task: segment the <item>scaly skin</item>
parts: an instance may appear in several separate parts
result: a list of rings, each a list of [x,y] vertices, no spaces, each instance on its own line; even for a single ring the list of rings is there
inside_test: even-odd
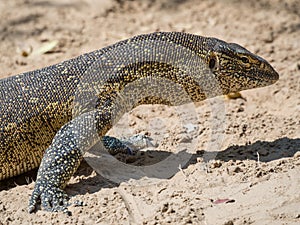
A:
[[[158,32],[134,37],[107,47],[52,66],[0,80],[0,180],[15,176],[40,166],[36,183],[29,205],[29,212],[34,212],[40,199],[44,209],[52,211],[67,210],[67,197],[63,190],[66,184],[78,167],[84,153],[112,127],[112,121],[117,121],[123,113],[140,104],[150,104],[161,103],[169,105],[175,105],[184,104],[190,101],[197,102],[207,98],[238,91],[266,86],[275,83],[279,77],[277,73],[268,62],[236,44],[226,42],[213,38],[209,38],[178,32]],[[131,102],[127,105],[121,101],[115,101],[130,83],[143,81],[147,86],[145,90],[137,84],[137,88],[129,97]],[[91,108],[81,99],[88,99],[96,96],[96,102]],[[177,92],[175,87],[183,89],[187,95],[188,99]],[[159,87],[155,80],[163,80],[164,85]],[[147,87],[152,88],[152,93]]]

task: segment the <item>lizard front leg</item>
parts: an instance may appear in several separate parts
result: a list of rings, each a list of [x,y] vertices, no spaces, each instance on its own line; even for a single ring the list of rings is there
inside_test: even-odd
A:
[[[79,166],[85,152],[97,142],[111,127],[111,122],[110,113],[103,110],[98,110],[95,112],[86,113],[77,117],[62,127],[54,138],[52,143],[46,151],[39,169],[35,187],[29,202],[29,211],[30,213],[35,211],[40,201],[42,208],[48,211],[62,211],[69,213],[67,209],[68,205],[68,199],[67,195],[63,190],[69,180]]]

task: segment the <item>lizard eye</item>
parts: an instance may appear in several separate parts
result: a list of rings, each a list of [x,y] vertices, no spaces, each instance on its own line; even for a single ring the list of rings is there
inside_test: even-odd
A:
[[[243,56],[242,58],[241,56],[241,61],[245,64],[251,63],[250,62],[248,58],[248,57]]]

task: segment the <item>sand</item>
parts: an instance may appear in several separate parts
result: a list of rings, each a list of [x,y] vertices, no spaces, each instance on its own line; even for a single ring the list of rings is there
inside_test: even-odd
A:
[[[298,0],[240,0],[207,1],[185,0],[139,1],[87,0],[83,1],[59,0],[48,1],[13,0],[0,2],[0,76],[5,77],[53,64],[139,34],[157,31],[183,31],[200,35],[217,37],[226,41],[238,43],[269,61],[281,76],[277,83],[268,87],[240,92],[243,98],[229,99],[223,96],[185,107],[141,106],[126,114],[110,132],[118,137],[127,137],[137,134],[148,134],[158,145],[131,157],[118,155],[119,161],[106,154],[99,156],[93,155],[93,151],[86,158],[66,189],[71,198],[70,203],[78,202],[69,207],[72,217],[61,213],[51,213],[40,210],[32,214],[27,213],[28,200],[33,188],[36,171],[0,183],[0,224],[205,224],[209,225],[252,224],[300,224],[300,40],[300,5]],[[43,54],[47,47],[50,52]]]

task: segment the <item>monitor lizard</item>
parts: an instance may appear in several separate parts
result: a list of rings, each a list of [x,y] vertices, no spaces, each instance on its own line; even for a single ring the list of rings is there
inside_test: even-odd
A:
[[[34,212],[40,202],[44,210],[53,211],[67,211],[68,199],[63,189],[80,164],[84,154],[100,137],[106,146],[119,142],[114,139],[104,136],[113,125],[112,120],[121,116],[125,112],[141,104],[156,104],[179,105],[189,102],[174,90],[179,87],[183,89],[191,102],[198,102],[208,98],[248,89],[262,87],[273,84],[279,79],[279,75],[267,61],[235,43],[228,43],[219,39],[180,32],[155,32],[155,33],[139,35],[104,48],[60,63],[0,80],[0,181],[39,167],[36,183],[29,202],[29,212]],[[115,101],[128,84],[145,78],[162,79],[164,83],[173,83],[165,88],[161,85],[155,92],[164,94],[146,93],[142,97],[132,94],[132,103],[125,107]],[[136,86],[139,91],[133,93],[143,93],[143,87]],[[91,105],[85,101],[91,97],[94,99]],[[145,84],[150,87],[153,85],[150,80]]]

